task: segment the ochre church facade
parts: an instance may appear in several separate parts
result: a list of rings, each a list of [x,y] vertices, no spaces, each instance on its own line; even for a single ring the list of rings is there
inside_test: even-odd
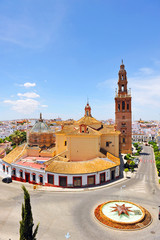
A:
[[[59,187],[88,187],[103,184],[112,180],[119,178],[120,174],[120,162],[119,153],[126,153],[131,152],[131,97],[127,88],[127,80],[126,71],[122,62],[119,72],[118,87],[118,92],[115,98],[115,125],[107,125],[96,119],[92,116],[89,102],[85,107],[85,113],[83,117],[71,125],[64,125],[60,131],[56,132],[56,138],[53,137],[53,133],[48,125],[43,120],[41,114],[40,118],[33,127],[29,134],[27,143],[17,147],[4,157],[2,161],[1,170],[8,176],[12,177],[13,180],[39,185]]]

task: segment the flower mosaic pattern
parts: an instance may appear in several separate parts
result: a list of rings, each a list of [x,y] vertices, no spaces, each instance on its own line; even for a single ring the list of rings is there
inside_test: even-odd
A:
[[[116,207],[110,207],[115,209],[111,211],[114,212],[116,212],[117,211],[119,216],[124,213],[125,214],[129,216],[128,212],[134,212],[128,208],[132,208],[130,207],[126,207],[125,204],[121,205],[116,204],[115,203]]]

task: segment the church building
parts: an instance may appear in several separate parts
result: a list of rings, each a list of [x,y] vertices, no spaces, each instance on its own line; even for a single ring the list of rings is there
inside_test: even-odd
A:
[[[61,131],[56,132],[56,138],[54,139],[50,129],[43,120],[41,115],[38,122],[34,125],[29,134],[27,143],[17,147],[6,156],[2,161],[2,171],[11,176],[13,180],[24,182],[28,182],[32,184],[59,187],[86,187],[99,185],[118,178],[120,173],[119,144],[119,138],[120,132],[115,130],[114,125],[106,125],[92,117],[89,103],[86,104],[84,116],[72,125],[63,125]]]
[[[41,114],[39,119],[35,124],[31,130],[27,138],[27,143],[17,147],[4,157],[2,161],[1,169],[7,176],[11,176],[13,180],[31,183],[31,184],[58,187],[88,187],[103,184],[112,180],[117,179],[120,175],[120,163],[119,152],[126,153],[131,152],[131,96],[128,91],[127,86],[127,80],[126,71],[122,62],[119,73],[118,88],[118,92],[115,98],[115,111],[116,125],[110,125],[104,124],[93,117],[91,112],[91,108],[88,101],[85,107],[84,115],[82,118],[70,125],[63,125],[61,130],[56,132],[54,136],[50,128],[43,120]]]

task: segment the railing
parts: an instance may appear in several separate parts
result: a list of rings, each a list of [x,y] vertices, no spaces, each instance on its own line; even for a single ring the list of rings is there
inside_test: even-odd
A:
[[[122,98],[127,97],[131,97],[131,89],[130,87],[127,94],[118,94],[117,88],[115,91],[115,97],[119,97]]]

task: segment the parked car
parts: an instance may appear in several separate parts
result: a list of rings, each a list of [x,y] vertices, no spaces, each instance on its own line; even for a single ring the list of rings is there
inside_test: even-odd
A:
[[[12,178],[10,177],[5,177],[7,178],[3,178],[2,181],[2,182],[7,183],[11,183],[12,182]]]

